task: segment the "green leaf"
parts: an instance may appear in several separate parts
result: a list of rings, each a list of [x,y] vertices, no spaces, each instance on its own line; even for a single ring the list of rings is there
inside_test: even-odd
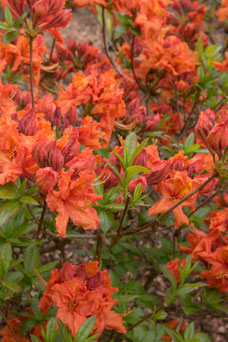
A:
[[[129,164],[132,165],[135,159],[140,153],[144,148],[146,145],[148,141],[148,137],[147,139],[143,140],[139,146],[138,145],[135,151],[132,155],[129,161]]]
[[[155,320],[163,320],[167,317],[167,313],[163,310],[161,310],[153,314],[153,316],[151,318]]]
[[[25,13],[24,13],[17,19],[15,23],[15,27],[18,28],[27,15],[26,11]]]
[[[77,342],[84,342],[85,339],[89,336],[93,329],[96,321],[96,316],[91,316],[93,317],[88,318],[80,327],[75,337],[74,341]]]
[[[12,41],[16,38],[17,34],[14,32],[6,32],[8,33],[3,34],[1,38],[4,45],[6,46]]]
[[[43,265],[42,266],[37,268],[38,273],[41,274],[49,271],[53,269],[57,263],[57,261],[54,261],[47,264]]]
[[[100,226],[101,230],[105,233],[111,228],[114,221],[114,219],[113,214],[108,211],[104,210],[100,210],[98,207],[98,214],[100,221]]]
[[[123,210],[125,206],[125,204],[123,203],[110,203],[112,204],[107,204],[103,206],[105,208],[110,210],[114,212],[117,211]]]
[[[28,332],[32,329],[37,325],[37,321],[35,320],[27,320],[23,322],[20,328],[20,337],[22,337],[28,333],[26,332]]]
[[[123,34],[124,33],[127,31],[127,27],[121,23],[119,23],[114,29],[113,35],[113,39],[116,40],[120,38]]]
[[[24,254],[24,264],[25,272],[28,273],[32,273],[34,268],[36,269],[39,267],[40,263],[40,255],[38,247],[34,244],[25,249]]]
[[[200,340],[200,342],[212,342],[212,340],[209,336],[208,334],[201,332],[197,333],[193,336],[196,338]]]
[[[21,287],[15,283],[4,281],[2,281],[2,285],[4,286],[13,292],[17,293],[21,292]]]
[[[10,10],[8,6],[5,6],[4,13],[4,18],[10,28],[11,27],[13,26],[13,17]]]
[[[15,200],[16,201],[11,201],[3,204],[0,208],[0,226],[4,224],[18,214],[19,211],[21,206],[19,202]]]
[[[191,133],[187,138],[184,144],[184,150],[186,150],[194,144],[195,138],[194,133]]]
[[[164,328],[166,332],[171,338],[177,342],[184,342],[183,338],[182,337],[179,332],[176,331],[167,327],[168,326],[164,326]]]
[[[37,337],[34,335],[30,334],[30,336],[32,340],[32,342],[41,342],[41,340]]]
[[[182,288],[177,289],[176,294],[176,295],[181,296],[191,292],[197,288],[200,287],[206,286],[206,284],[202,283],[196,283],[192,284],[186,284],[181,287]]]
[[[55,339],[58,331],[57,331],[55,319],[52,317],[49,321],[47,325],[46,332],[46,342],[55,342]]]
[[[10,244],[8,243],[4,244],[1,248],[1,256],[5,271],[6,273],[8,269],[9,268],[12,257],[12,248]]]
[[[34,205],[39,205],[39,204],[36,200],[31,197],[27,196],[23,196],[20,200],[20,202],[27,204]]]
[[[203,53],[203,42],[202,37],[200,37],[197,42],[196,47],[196,51],[198,52],[200,59]]]
[[[135,132],[131,132],[127,137],[125,141],[123,152],[124,160],[126,166],[131,166],[130,161],[132,157],[132,156],[136,150],[137,146],[137,140]]]
[[[0,185],[0,198],[5,199],[10,199],[8,200],[15,199],[20,196],[17,186],[12,182],[10,182],[3,185]]]
[[[194,326],[194,322],[191,322],[187,327],[184,332],[184,337],[185,341],[187,339],[193,338],[194,336],[195,327]]]
[[[160,265],[160,267],[165,276],[168,278],[171,283],[173,288],[175,289],[177,285],[176,282],[175,278],[165,265]]]
[[[67,328],[65,326],[59,318],[57,318],[57,322],[58,328],[60,332],[62,339],[62,341],[67,342],[72,342],[72,338],[70,338]]]
[[[185,156],[186,155],[190,154],[194,152],[200,148],[200,145],[198,144],[194,144],[188,148],[184,151]]]
[[[109,166],[112,170],[117,176],[120,180],[122,183],[123,181],[123,179],[118,170],[107,160],[105,160],[106,164],[110,165]]]

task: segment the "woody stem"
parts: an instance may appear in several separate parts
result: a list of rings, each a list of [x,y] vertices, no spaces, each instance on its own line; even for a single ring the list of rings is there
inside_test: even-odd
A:
[[[129,80],[128,81],[132,82],[132,80],[124,74],[118,68],[112,59],[109,53],[108,46],[107,36],[106,25],[106,20],[105,9],[106,8],[102,7],[102,22],[103,26],[102,29],[103,37],[104,47],[105,53],[111,64],[116,72],[123,77],[124,77]]]
[[[41,216],[37,230],[36,236],[38,240],[39,239],[39,235],[41,231],[42,227],[43,220],[46,212],[47,204],[45,200],[44,201],[43,210]]]
[[[0,309],[0,314],[3,318],[8,327],[16,342],[20,342],[19,341],[11,325],[2,311]]]
[[[33,83],[33,67],[32,63],[33,57],[33,39],[30,35],[29,41],[30,51],[30,89],[31,93],[32,107],[34,110],[34,100]]]
[[[166,215],[175,209],[184,202],[194,195],[199,191],[205,186],[213,180],[216,176],[216,174],[214,174],[210,177],[196,189],[188,195],[183,198],[183,199],[178,202],[167,211],[164,213],[160,215],[159,214],[159,219]]]

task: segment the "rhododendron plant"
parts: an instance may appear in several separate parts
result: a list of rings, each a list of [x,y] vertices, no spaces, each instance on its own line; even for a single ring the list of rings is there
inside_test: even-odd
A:
[[[1,0],[0,43],[0,312],[1,321],[0,334],[2,342],[90,342],[157,342],[162,341],[185,342],[225,342],[228,282],[228,104],[227,1],[191,0]]]

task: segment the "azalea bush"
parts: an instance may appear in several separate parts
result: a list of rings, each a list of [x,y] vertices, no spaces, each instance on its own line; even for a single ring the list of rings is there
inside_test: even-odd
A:
[[[224,318],[227,312],[228,274],[228,54],[228,1],[153,0],[1,0],[3,17],[0,23],[0,253],[0,334],[2,342],[87,342],[91,341],[126,342],[174,341],[179,342],[211,342],[214,335],[201,330],[199,322],[203,319]],[[64,40],[60,29],[71,25],[72,10],[89,6],[100,24],[103,40],[103,51],[86,42],[82,43],[71,39]]]

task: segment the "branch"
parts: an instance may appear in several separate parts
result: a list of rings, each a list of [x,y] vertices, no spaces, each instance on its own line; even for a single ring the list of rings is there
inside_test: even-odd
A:
[[[134,78],[140,89],[144,92],[145,92],[145,88],[141,83],[139,79],[137,77],[134,66],[134,49],[135,37],[133,34],[131,49],[131,65],[132,71]]]
[[[33,67],[32,63],[33,59],[33,50],[32,52],[33,46],[33,39],[30,35],[29,39],[30,53],[30,81],[31,95],[32,105],[33,111],[35,107],[34,104],[34,100],[33,83]]]
[[[108,46],[107,37],[106,26],[106,22],[105,9],[106,8],[102,7],[102,15],[103,29],[102,27],[103,37],[104,47],[105,53],[111,64],[116,72],[121,76],[125,78],[129,81],[132,82],[132,79],[131,79],[120,71],[116,65],[113,61],[110,55],[109,56]]]
[[[36,236],[37,239],[39,239],[39,235],[41,231],[42,227],[43,220],[46,212],[47,204],[45,200],[44,201],[43,210],[41,216],[38,226]]]
[[[20,342],[19,341],[11,325],[8,321],[6,317],[2,311],[0,309],[0,314],[3,318],[8,327],[16,342]]]
[[[119,227],[114,239],[111,243],[106,239],[105,234],[102,234],[100,235],[105,245],[106,246],[110,248],[114,247],[117,243],[120,240],[123,227],[123,224],[124,218],[127,212],[130,201],[130,197],[128,196],[126,200],[124,209],[121,216],[120,221]]]

